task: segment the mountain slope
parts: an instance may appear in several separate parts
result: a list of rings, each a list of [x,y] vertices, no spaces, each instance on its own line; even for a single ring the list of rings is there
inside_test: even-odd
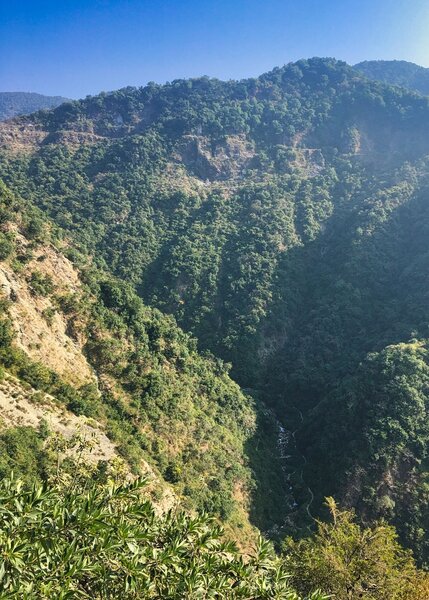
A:
[[[68,99],[60,96],[46,96],[41,94],[24,92],[0,92],[0,121],[2,121],[19,115],[23,115],[32,113],[42,109],[50,109],[55,108],[61,104],[68,101]]]
[[[288,65],[252,80],[226,83],[205,78],[137,89],[131,88],[64,105],[53,111],[13,120],[0,126],[0,175],[13,190],[32,202],[70,234],[85,254],[93,254],[96,265],[129,282],[146,302],[176,316],[180,325],[197,337],[199,346],[232,363],[232,375],[255,399],[260,415],[266,415],[266,405],[282,423],[277,459],[294,493],[274,519],[283,532],[307,531],[312,516],[323,513],[323,496],[333,494],[346,504],[357,506],[361,519],[387,518],[398,526],[402,539],[427,561],[429,540],[425,512],[427,501],[427,402],[426,373],[429,312],[427,303],[429,100],[364,78],[346,64],[327,59],[313,59]],[[261,441],[246,447],[256,477],[265,482],[253,498],[257,522],[269,521],[277,495],[285,494],[280,477],[264,477],[266,440],[277,431],[260,420]],[[100,286],[102,300],[118,314],[128,311],[122,292]],[[238,432],[244,422],[234,417]],[[232,412],[237,399],[229,398]]]
[[[49,430],[71,439],[73,427],[92,445],[91,438],[97,441],[99,459],[122,458],[129,472],[149,474],[157,480],[158,500],[163,506],[170,502],[173,492],[185,508],[209,511],[222,519],[243,544],[255,536],[249,521],[251,497],[259,492],[246,447],[256,435],[267,461],[276,449],[276,422],[272,419],[257,415],[253,403],[228,376],[228,366],[211,356],[202,357],[196,352],[195,342],[178,328],[173,319],[145,306],[130,287],[95,269],[90,260],[74,250],[42,214],[0,186],[1,231],[0,236],[0,274],[2,285],[0,335],[0,362],[4,379],[0,393],[2,409],[2,428],[19,427],[15,434],[20,441],[27,427],[43,428],[46,421]],[[41,437],[34,450],[40,468],[31,477],[45,477],[51,460]],[[274,464],[269,471],[280,478],[278,485],[284,496],[286,486],[280,468]],[[256,421],[260,418],[274,435],[272,441],[258,429]],[[10,446],[11,457],[3,466],[6,475],[14,460],[15,443]],[[271,526],[280,507],[264,520],[259,518],[260,525]],[[64,253],[74,257],[77,262],[74,266]]]
[[[354,68],[369,78],[374,80],[383,82],[392,85],[403,87],[415,92],[425,95],[429,95],[429,69],[420,66],[410,62],[396,60],[388,61],[378,60],[376,61],[365,61],[354,65]]]

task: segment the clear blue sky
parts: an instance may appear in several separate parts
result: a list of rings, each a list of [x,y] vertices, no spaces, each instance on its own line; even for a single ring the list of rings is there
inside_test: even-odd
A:
[[[290,61],[313,56],[331,56],[353,63],[367,59],[405,59],[429,67],[429,0],[55,0],[0,0],[0,91],[33,91],[76,98],[129,85],[143,85],[149,81],[163,82],[177,78],[207,75],[225,79],[254,76]]]

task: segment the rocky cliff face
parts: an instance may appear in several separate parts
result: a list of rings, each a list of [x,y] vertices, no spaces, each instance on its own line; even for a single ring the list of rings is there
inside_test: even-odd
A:
[[[82,290],[76,269],[72,265],[57,249],[50,245],[42,245],[31,251],[28,241],[18,233],[16,240],[18,251],[22,255],[30,254],[31,258],[17,273],[7,262],[0,262],[0,284],[3,297],[10,302],[9,312],[16,336],[16,343],[34,360],[42,363],[60,375],[65,381],[77,386],[95,382],[95,375],[83,353],[84,338],[70,335],[70,327],[67,317],[60,309],[61,298],[73,296],[76,303]],[[49,283],[49,294],[42,294],[32,286],[32,281],[45,280]]]

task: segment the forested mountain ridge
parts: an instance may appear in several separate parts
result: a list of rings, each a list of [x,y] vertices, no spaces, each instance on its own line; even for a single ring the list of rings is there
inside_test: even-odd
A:
[[[2,121],[16,116],[33,113],[39,110],[55,108],[64,102],[68,101],[68,99],[60,96],[48,96],[36,93],[24,92],[0,92],[0,121]]]
[[[397,86],[403,87],[412,91],[425,95],[429,95],[429,69],[410,62],[397,60],[387,61],[383,60],[365,61],[354,65],[354,68],[369,78],[375,80]]]
[[[429,103],[426,98],[364,78],[347,65],[327,58],[292,63],[250,81],[222,82],[205,78],[123,90],[63,105],[53,111],[25,117],[0,125],[0,176],[18,194],[32,202],[70,234],[99,266],[128,281],[147,303],[175,315],[180,325],[197,337],[199,346],[232,363],[232,374],[245,389],[274,411],[285,427],[281,458],[298,510],[286,509],[287,519],[278,522],[285,532],[304,530],[321,510],[324,495],[333,494],[343,503],[355,506],[364,521],[384,516],[397,525],[403,541],[424,561],[428,558],[427,493],[427,368],[428,308],[427,304]],[[248,447],[256,466],[260,446]],[[265,504],[265,519],[272,509]]]

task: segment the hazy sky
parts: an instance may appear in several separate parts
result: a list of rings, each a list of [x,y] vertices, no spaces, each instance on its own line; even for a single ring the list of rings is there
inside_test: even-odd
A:
[[[352,63],[368,59],[404,59],[429,67],[429,0],[138,0],[0,0],[0,91],[30,91],[72,97],[80,97],[129,85],[143,85],[149,81],[162,82],[178,78],[205,75],[226,79],[254,76],[290,61],[313,56],[331,56]]]

